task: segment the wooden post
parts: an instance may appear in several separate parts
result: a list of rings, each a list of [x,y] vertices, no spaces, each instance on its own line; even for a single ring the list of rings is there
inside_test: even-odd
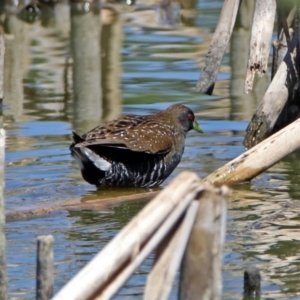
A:
[[[252,27],[250,48],[250,52],[248,64],[247,73],[245,83],[245,92],[248,93],[248,90],[252,89],[255,73],[261,76],[266,74],[269,54],[271,43],[276,12],[276,0],[256,0],[256,4],[255,9]]]
[[[0,126],[0,299],[7,300],[7,285],[6,262],[6,248],[5,225],[5,201],[3,193],[4,191],[4,175],[5,153],[5,132],[3,126],[2,108],[1,107]],[[0,106],[2,107],[3,94],[4,62],[5,47],[4,42],[4,34],[3,29],[4,28],[0,27],[0,98],[1,102]]]
[[[54,276],[53,267],[53,242],[54,240],[52,234],[47,236],[39,236],[37,240],[37,270],[36,274],[37,278],[36,285],[36,300],[48,300],[52,297],[53,293]]]
[[[244,275],[244,299],[249,299],[247,300],[256,299],[260,299],[261,285],[261,277],[259,269],[255,267],[252,267],[245,270]]]
[[[209,300],[214,300],[221,299],[222,287],[222,268],[223,246],[225,238],[226,222],[226,201],[222,194],[213,193],[209,191],[205,191],[201,196],[200,205],[194,226],[187,246],[182,264],[180,287],[180,300],[192,300],[196,299]]]

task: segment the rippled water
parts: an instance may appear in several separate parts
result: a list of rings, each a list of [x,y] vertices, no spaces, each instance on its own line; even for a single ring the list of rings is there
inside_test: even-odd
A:
[[[94,44],[81,35],[77,23],[87,26],[99,21],[95,16],[88,21],[79,15],[70,20],[68,5],[60,3],[55,6],[52,14],[33,24],[24,23],[12,13],[5,13],[6,44],[6,71],[4,122],[7,135],[6,162],[6,206],[9,211],[52,205],[68,201],[79,201],[102,196],[104,191],[98,191],[83,181],[69,153],[70,135],[72,129],[82,133],[100,123],[101,111],[103,120],[115,118],[120,112],[144,114],[152,113],[178,102],[185,103],[195,111],[204,133],[190,132],[186,141],[186,149],[181,163],[164,185],[182,170],[193,170],[202,178],[244,151],[242,143],[246,126],[266,86],[268,79],[262,79],[250,95],[243,95],[245,44],[244,39],[249,33],[246,28],[238,27],[234,32],[229,53],[225,56],[215,89],[214,96],[201,95],[194,90],[223,1],[198,1],[193,9],[183,11],[185,24],[172,27],[157,23],[157,10],[133,11],[129,8],[123,7],[120,14],[107,10],[102,13],[103,23],[101,37],[102,61],[94,57]],[[250,183],[235,187],[229,202],[227,233],[224,256],[224,299],[242,299],[243,270],[252,264],[260,268],[262,275],[263,298],[298,298],[300,290],[297,280],[300,269],[299,259],[300,247],[299,231],[300,225],[298,214],[289,209],[288,219],[281,217],[269,223],[249,228],[252,223],[279,210],[285,204],[300,198],[298,163],[300,156],[296,153],[285,159]],[[148,201],[131,201],[113,205],[98,211],[78,211],[58,212],[39,218],[7,223],[7,254],[10,298],[33,299],[35,292],[35,266],[36,236],[51,233],[55,239],[55,292],[96,254]],[[118,295],[118,299],[140,299],[153,257],[149,257]],[[92,64],[86,69],[82,57],[85,48]],[[77,49],[71,48],[77,42]],[[99,88],[101,82],[103,96]],[[74,59],[75,52],[79,60]]]

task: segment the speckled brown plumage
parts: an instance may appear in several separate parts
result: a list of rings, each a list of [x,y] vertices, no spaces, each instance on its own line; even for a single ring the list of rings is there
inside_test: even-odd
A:
[[[97,185],[108,185],[150,187],[161,184],[172,172],[180,161],[184,150],[184,144],[187,132],[192,129],[202,132],[195,119],[194,114],[190,109],[183,105],[175,104],[165,110],[153,115],[142,116],[136,115],[126,115],[102,125],[98,126],[82,136],[73,133],[73,142],[70,147],[71,152],[81,169],[82,175],[87,182]]]

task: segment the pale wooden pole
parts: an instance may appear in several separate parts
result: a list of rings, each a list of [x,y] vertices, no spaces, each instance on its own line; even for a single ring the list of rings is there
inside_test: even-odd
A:
[[[5,201],[3,191],[4,193],[4,176],[5,154],[5,131],[3,128],[3,123],[2,110],[1,108],[0,141],[0,299],[7,300],[7,289],[6,256],[6,248],[5,225]],[[4,57],[5,51],[4,36],[4,32],[2,27],[0,27],[0,98],[2,102],[4,96],[3,91],[4,66]]]
[[[36,300],[49,300],[53,295],[54,276],[53,265],[53,242],[54,240],[52,234],[47,236],[39,236],[37,239],[37,258],[36,281]]]
[[[199,201],[194,200],[189,207],[187,211],[184,219],[174,233],[172,233],[170,240],[166,243],[164,243],[163,249],[159,248],[161,253],[157,259],[153,268],[148,276],[147,282],[144,295],[144,300],[165,300],[169,299],[170,294],[175,277],[180,267],[181,261],[186,248],[191,231],[192,231],[199,207]]]
[[[192,300],[196,299],[207,300],[217,300],[221,299],[222,289],[222,270],[223,248],[226,230],[226,224],[227,204],[223,194],[217,194],[209,191],[205,191],[201,195],[199,208],[194,226],[187,246],[182,264],[180,286],[180,300]]]
[[[270,49],[276,12],[276,0],[256,0],[256,3],[253,21],[251,34],[250,51],[245,84],[245,92],[248,93],[248,91],[252,89],[254,78],[256,73],[260,76],[267,74],[267,68]]]

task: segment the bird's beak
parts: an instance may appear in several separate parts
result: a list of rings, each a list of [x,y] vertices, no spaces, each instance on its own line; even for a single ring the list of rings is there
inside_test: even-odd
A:
[[[193,125],[193,129],[198,132],[200,133],[204,133],[203,132],[201,128],[197,122],[198,121],[194,120]]]

